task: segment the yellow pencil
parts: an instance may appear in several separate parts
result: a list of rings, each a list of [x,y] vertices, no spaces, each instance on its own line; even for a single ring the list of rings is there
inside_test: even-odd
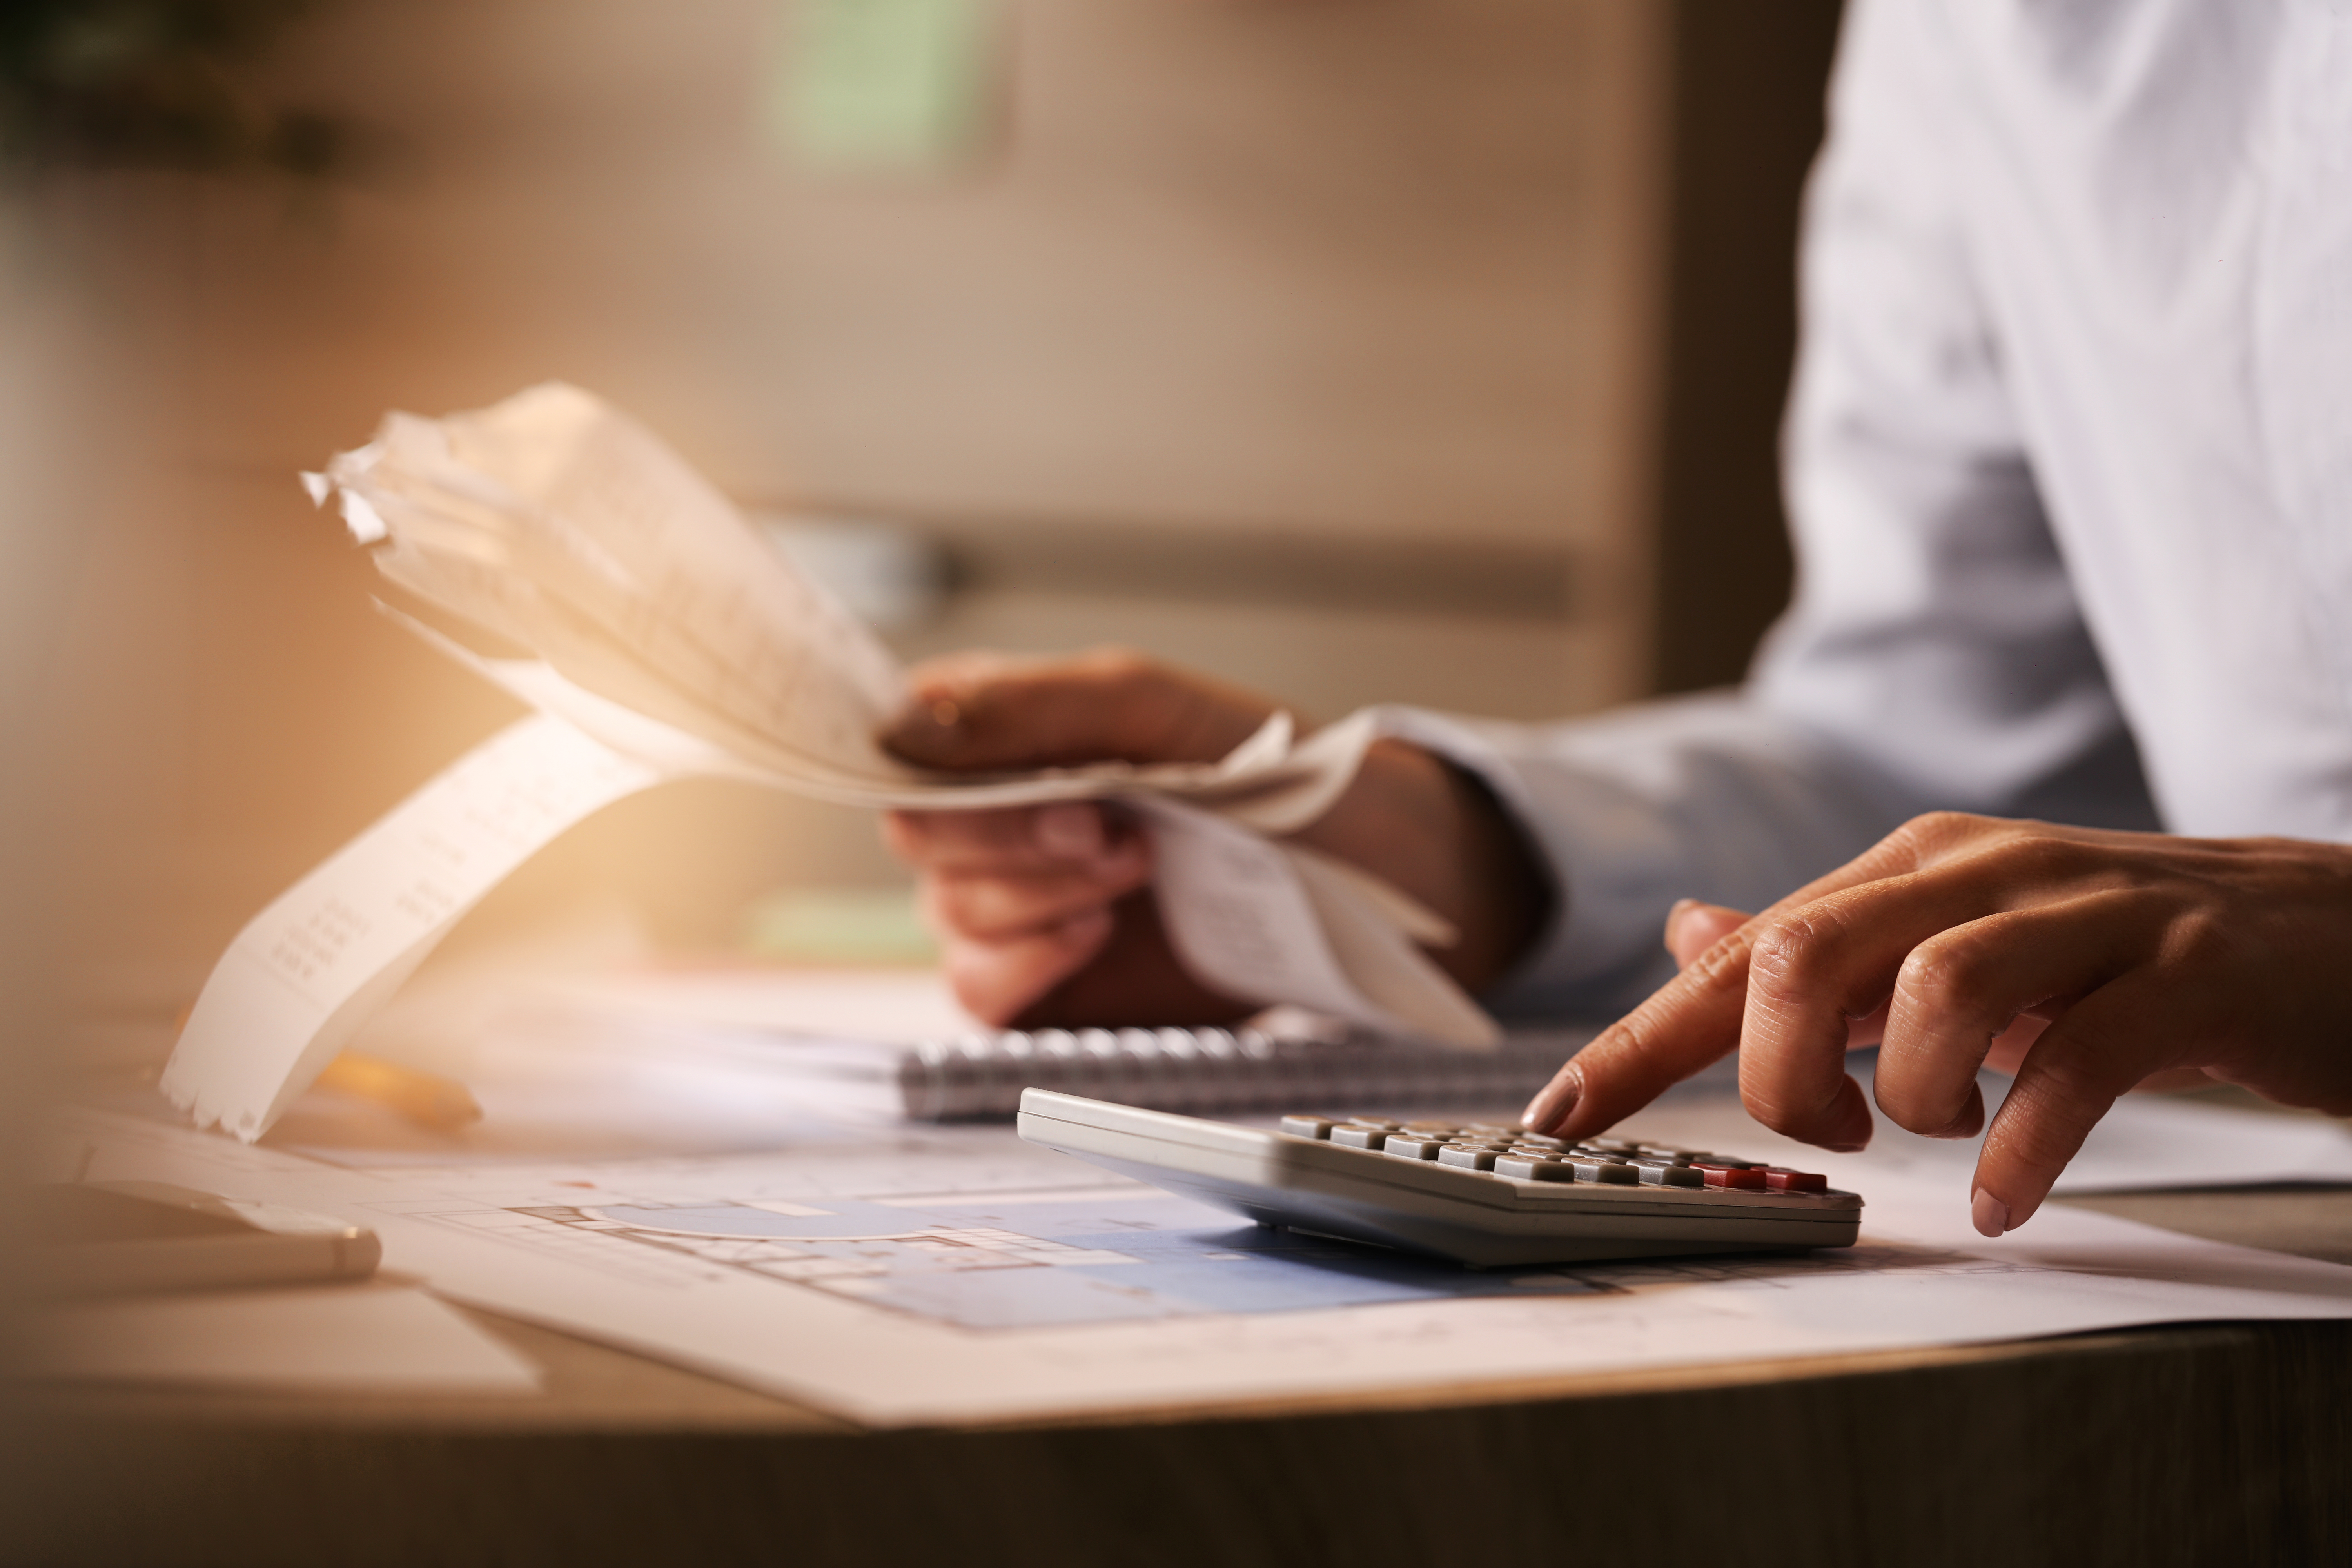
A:
[[[334,1059],[317,1080],[322,1086],[377,1100],[417,1122],[442,1131],[456,1131],[481,1120],[484,1114],[469,1090],[460,1082],[347,1050]]]

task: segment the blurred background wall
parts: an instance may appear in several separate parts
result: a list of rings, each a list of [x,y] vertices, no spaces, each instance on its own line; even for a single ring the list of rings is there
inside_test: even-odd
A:
[[[1119,640],[1277,692],[1317,719],[1390,700],[1533,720],[1734,679],[1788,585],[1771,455],[1789,352],[1795,196],[1816,140],[1836,0],[1002,0],[946,62],[964,112],[931,146],[877,162],[815,73],[861,0],[331,0],[245,68],[254,92],[319,107],[364,132],[351,177],[318,183],[123,170],[51,172],[13,198],[7,378],[47,408],[96,410],[43,446],[72,479],[12,470],[10,507],[63,536],[45,613],[53,758],[72,809],[55,836],[83,1005],[128,1018],[176,1013],[236,928],[284,885],[513,710],[372,613],[372,569],[296,489],[294,472],[363,438],[387,406],[440,414],[562,376],[632,409],[813,560],[878,561],[914,588],[883,607],[908,657],[973,645],[1042,650]],[[584,826],[492,900],[485,930],[608,898],[674,947],[726,947],[764,891],[897,884],[863,816],[714,784],[646,795]]]

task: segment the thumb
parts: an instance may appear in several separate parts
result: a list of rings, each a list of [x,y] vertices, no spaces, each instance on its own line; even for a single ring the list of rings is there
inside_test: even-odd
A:
[[[1679,967],[1686,967],[1696,959],[1752,918],[1741,910],[1689,899],[1677,900],[1667,915],[1664,930],[1664,942]]]

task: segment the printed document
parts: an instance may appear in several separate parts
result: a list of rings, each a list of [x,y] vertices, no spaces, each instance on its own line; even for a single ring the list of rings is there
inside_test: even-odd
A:
[[[1832,1157],[1832,1176],[1866,1201],[1860,1246],[1795,1256],[1474,1270],[1255,1226],[1020,1142],[1008,1128],[793,1122],[781,1149],[613,1158],[385,1151],[249,1147],[145,1118],[77,1111],[68,1129],[93,1179],[155,1179],[333,1213],[376,1229],[390,1269],[423,1278],[436,1292],[880,1425],[1009,1419],[1445,1388],[1654,1368],[1964,1344],[2166,1321],[2352,1317],[2352,1268],[2201,1241],[2052,1204],[2011,1237],[1988,1241],[1969,1226],[1964,1177],[1868,1169],[1867,1156]],[[1737,1101],[1696,1096],[1654,1108],[1631,1131],[1675,1142],[1701,1132],[1752,1155],[1772,1152],[1760,1130],[1722,1137]]]

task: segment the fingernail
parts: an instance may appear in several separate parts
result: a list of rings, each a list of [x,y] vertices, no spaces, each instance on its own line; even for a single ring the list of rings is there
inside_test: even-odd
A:
[[[1556,1079],[1534,1097],[1524,1110],[1520,1119],[1523,1126],[1531,1131],[1549,1134],[1572,1112],[1580,1095],[1580,1085],[1572,1076]]]
[[[929,702],[927,711],[933,723],[942,729],[953,729],[961,722],[961,710],[959,704],[950,700],[940,698]]]
[[[1095,806],[1079,803],[1062,803],[1043,807],[1038,811],[1034,829],[1034,842],[1047,854],[1068,859],[1099,858],[1107,848],[1102,819]]]
[[[1972,1198],[1972,1220],[1975,1227],[1980,1234],[1989,1237],[1997,1237],[2004,1234],[2009,1227],[2011,1212],[2008,1205],[1988,1192],[1978,1188]]]
[[[1698,907],[1698,900],[1688,898],[1676,900],[1670,908],[1664,922],[1663,940],[1670,951],[1674,950],[1675,934],[1679,924],[1689,911]]]

